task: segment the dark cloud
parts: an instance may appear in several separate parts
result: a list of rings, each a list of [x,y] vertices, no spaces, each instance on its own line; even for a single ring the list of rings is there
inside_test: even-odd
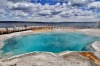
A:
[[[73,6],[76,6],[80,7],[85,6],[90,3],[94,1],[95,0],[68,0],[69,3],[70,1]]]

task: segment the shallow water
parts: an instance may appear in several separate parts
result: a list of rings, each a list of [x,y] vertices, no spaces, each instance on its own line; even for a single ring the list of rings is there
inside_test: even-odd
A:
[[[84,47],[86,47],[96,41],[99,41],[100,39],[100,38],[86,35],[85,34],[77,33],[70,33],[72,32],[66,33],[59,33],[55,32],[57,33],[40,33],[31,35],[23,36],[18,37],[9,39],[5,41],[4,40],[5,45],[2,50],[3,50],[5,54],[11,52],[15,55],[26,53],[31,52],[37,51],[42,52],[50,52],[57,53],[65,51],[89,51]]]

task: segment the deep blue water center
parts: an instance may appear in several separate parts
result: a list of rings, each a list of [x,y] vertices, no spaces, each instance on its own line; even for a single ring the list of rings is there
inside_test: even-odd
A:
[[[94,42],[97,41],[99,41],[100,39],[99,37],[89,36],[84,34],[78,33],[70,33],[72,32],[66,33],[59,33],[55,32],[57,33],[51,32],[53,33],[49,32],[51,33],[41,33],[35,34],[24,36],[17,37],[15,38],[16,37],[7,40],[3,42],[5,43],[5,45],[2,50],[6,53],[11,52],[12,52],[16,55],[17,54],[21,54],[31,52],[37,51],[42,52],[51,52],[56,53],[66,51],[84,51],[88,50],[85,48]]]

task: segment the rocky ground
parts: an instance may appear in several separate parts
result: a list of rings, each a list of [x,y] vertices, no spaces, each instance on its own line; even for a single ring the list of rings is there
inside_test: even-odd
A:
[[[1,66],[100,66],[100,60],[96,61],[91,58],[87,57],[76,52],[77,53],[73,52],[71,53],[67,53],[59,55],[59,54],[45,53],[32,53],[24,55],[21,56],[8,59],[3,59],[0,63]],[[93,58],[95,58],[94,56]],[[99,57],[100,59],[100,56]]]

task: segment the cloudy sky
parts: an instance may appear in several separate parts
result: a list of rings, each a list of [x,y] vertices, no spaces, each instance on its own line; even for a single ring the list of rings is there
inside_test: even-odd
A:
[[[52,22],[74,22],[72,21],[77,22],[82,22],[84,21],[89,22],[100,21],[100,0],[0,0],[0,21],[37,21],[41,22],[39,21]]]

